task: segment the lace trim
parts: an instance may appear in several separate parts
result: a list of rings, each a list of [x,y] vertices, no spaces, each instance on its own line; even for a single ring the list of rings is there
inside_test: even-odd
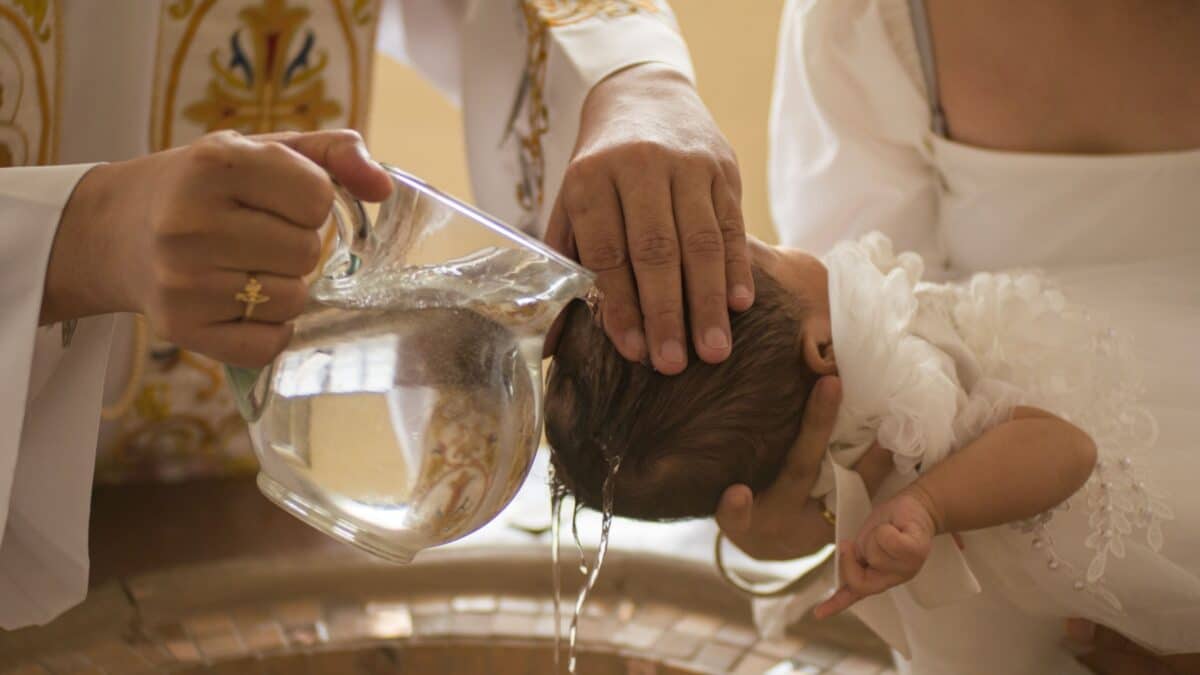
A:
[[[1036,397],[1076,402],[1055,411],[1089,433],[1098,446],[1098,460],[1092,475],[1077,494],[1057,508],[1031,519],[1013,524],[1018,530],[1032,535],[1032,547],[1045,556],[1048,568],[1053,571],[1062,570],[1073,579],[1072,588],[1097,598],[1113,612],[1124,613],[1123,603],[1103,581],[1110,557],[1125,558],[1127,536],[1144,535],[1146,544],[1154,552],[1160,552],[1163,544],[1162,522],[1174,519],[1174,515],[1164,496],[1148,484],[1138,466],[1138,458],[1153,449],[1158,434],[1156,421],[1151,413],[1137,403],[1143,391],[1134,368],[1130,341],[1111,330],[1096,332],[1083,351],[1098,357],[1091,371],[1098,377],[1084,378],[1075,384],[1092,388],[1092,396],[1056,396],[1044,390]],[[1072,502],[1087,506],[1091,531],[1083,544],[1093,552],[1085,570],[1072,565],[1058,554],[1054,539],[1047,527],[1055,512],[1070,510]],[[1062,378],[1050,378],[1047,383],[1061,394],[1073,388]],[[1080,310],[1064,310],[1065,315],[1075,311],[1083,322],[1094,325],[1092,319]]]

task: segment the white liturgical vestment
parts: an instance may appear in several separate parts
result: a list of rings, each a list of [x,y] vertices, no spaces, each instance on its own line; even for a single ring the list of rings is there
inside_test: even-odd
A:
[[[38,326],[44,278],[60,214],[78,180],[94,163],[126,159],[190,142],[211,130],[234,129],[244,133],[365,126],[376,47],[414,66],[463,109],[473,190],[478,205],[502,220],[539,232],[575,143],[582,100],[594,84],[622,67],[649,62],[665,63],[692,78],[690,59],[668,5],[652,0],[203,0],[38,0],[0,4],[0,207],[0,405],[0,627],[10,629],[48,621],[85,597],[88,577],[87,519],[104,391],[120,391],[130,371],[130,319],[96,316],[79,322],[69,347],[63,348],[60,326]],[[234,413],[213,363],[165,345],[131,356],[160,361],[145,367],[146,385],[127,401],[126,420],[108,425],[122,452],[218,447],[238,434],[212,421],[218,416],[169,409],[171,405],[217,408],[227,417]],[[185,400],[169,391],[168,369],[180,361],[198,373]]]

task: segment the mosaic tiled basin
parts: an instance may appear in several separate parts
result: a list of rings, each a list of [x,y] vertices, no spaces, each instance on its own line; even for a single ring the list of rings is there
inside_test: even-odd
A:
[[[395,567],[326,551],[310,555],[200,565],[140,576],[96,590],[85,604],[47,627],[0,634],[0,673],[81,673],[358,674],[479,673],[514,675],[553,673],[554,621],[548,550],[538,547],[433,552],[407,567]],[[801,625],[784,640],[761,640],[751,627],[748,602],[723,585],[706,566],[659,556],[613,552],[580,623],[580,673],[635,675],[837,673],[871,675],[889,672],[883,647],[852,620]],[[576,589],[579,575],[564,557],[564,586]],[[569,601],[564,603],[564,622],[569,620]]]

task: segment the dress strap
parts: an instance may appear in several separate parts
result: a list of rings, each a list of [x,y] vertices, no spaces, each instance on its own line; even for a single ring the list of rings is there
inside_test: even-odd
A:
[[[920,60],[930,106],[932,131],[939,136],[948,138],[948,127],[941,104],[930,25],[924,0],[908,0],[915,41]]]

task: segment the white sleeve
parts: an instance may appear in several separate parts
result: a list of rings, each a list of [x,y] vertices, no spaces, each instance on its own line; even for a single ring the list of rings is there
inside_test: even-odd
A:
[[[930,114],[906,3],[901,0],[789,0],[782,22],[770,123],[769,185],[773,218],[783,243],[823,253],[839,240],[852,239],[876,229],[890,236],[900,250],[911,250],[921,254],[932,277],[944,261],[937,242],[937,174],[929,159]]]
[[[462,26],[466,16],[468,0],[384,0],[379,21],[377,46],[381,52],[417,70],[444,95],[457,105],[461,105],[461,63]]]
[[[93,466],[111,323],[110,317],[80,320],[69,349],[62,349],[60,326],[38,328],[45,274],[61,211],[79,179],[90,165],[0,169],[0,372],[4,372],[5,386],[0,387],[0,628],[9,629],[48,621],[85,597],[88,577],[87,535]]]
[[[610,74],[633,65],[652,62],[665,64],[695,80],[690,57],[669,4],[660,0],[622,0],[606,3],[579,3],[567,9],[552,9],[532,0],[391,0],[381,18],[380,49],[413,65],[463,108],[468,160],[475,202],[503,221],[541,233],[575,145],[583,102],[591,88]],[[522,86],[533,54],[531,36],[536,30],[545,30],[546,60],[539,87],[547,114],[547,127],[537,144],[544,163],[539,187],[540,205],[530,210],[522,209],[516,192],[525,175],[520,150],[522,139],[529,137],[530,92]]]

